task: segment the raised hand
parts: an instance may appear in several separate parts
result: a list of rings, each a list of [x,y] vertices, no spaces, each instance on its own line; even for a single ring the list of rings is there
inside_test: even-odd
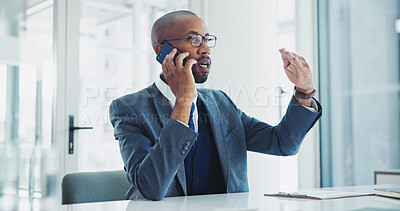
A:
[[[284,67],[285,72],[290,81],[295,84],[297,90],[303,93],[308,94],[314,91],[314,86],[312,78],[312,74],[310,69],[309,66],[304,58],[294,53],[288,51],[284,48],[280,49],[279,49],[283,61]]]

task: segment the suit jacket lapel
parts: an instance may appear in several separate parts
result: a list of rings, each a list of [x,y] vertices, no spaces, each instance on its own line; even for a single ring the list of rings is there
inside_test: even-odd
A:
[[[154,83],[150,88],[150,93],[151,93],[154,104],[155,109],[159,118],[161,122],[162,126],[164,126],[169,118],[172,112],[172,109],[169,103],[167,98],[163,96],[161,92],[158,89]]]
[[[154,102],[154,106],[156,111],[159,116],[162,127],[165,125],[170,116],[172,112],[172,109],[169,102],[167,98],[163,96],[161,92],[158,89],[154,83],[150,88],[150,92],[153,98],[152,98]],[[186,184],[186,180],[184,164],[183,162],[182,165],[178,168],[177,175],[179,181],[182,187],[184,194],[187,195]]]
[[[208,117],[210,118],[210,122],[215,142],[219,156],[224,177],[225,184],[226,184],[228,188],[229,173],[229,163],[227,151],[227,144],[225,138],[225,134],[223,126],[224,120],[222,117],[217,104],[214,99],[198,90],[198,98],[203,102],[208,113]]]

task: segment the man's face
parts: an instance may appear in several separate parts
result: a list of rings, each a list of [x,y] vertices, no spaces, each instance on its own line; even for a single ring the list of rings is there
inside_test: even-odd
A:
[[[211,60],[209,56],[210,52],[210,48],[204,42],[200,47],[196,47],[192,46],[190,40],[186,39],[179,40],[167,41],[176,48],[180,52],[188,52],[189,54],[188,58],[197,60],[197,64],[192,65],[192,73],[194,77],[196,83],[204,83],[207,79],[210,70],[211,64]],[[194,35],[200,35],[204,36],[208,34],[207,29],[203,21],[199,17],[192,15],[183,15],[175,18],[174,23],[174,28],[170,32],[168,38],[183,37]]]

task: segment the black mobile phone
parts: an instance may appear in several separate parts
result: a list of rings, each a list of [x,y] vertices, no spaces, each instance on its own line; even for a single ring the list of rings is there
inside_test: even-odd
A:
[[[174,48],[174,47],[168,43],[165,43],[159,53],[156,57],[156,60],[161,64],[162,64],[167,54],[168,55]],[[176,58],[180,53],[178,50],[173,60],[175,65],[176,65]],[[188,58],[184,58],[183,61],[183,66],[185,66],[185,65],[188,60]]]

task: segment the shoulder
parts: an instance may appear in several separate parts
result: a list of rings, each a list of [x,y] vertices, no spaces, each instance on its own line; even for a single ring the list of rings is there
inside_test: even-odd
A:
[[[236,105],[232,100],[225,92],[221,90],[207,89],[198,89],[199,93],[215,101],[215,103],[219,106],[230,106],[236,109],[237,109]]]
[[[129,107],[131,109],[135,107],[144,107],[148,106],[151,101],[152,103],[152,99],[154,90],[154,84],[150,86],[137,92],[128,94],[115,99],[111,102],[110,109],[117,107],[118,108],[127,108]]]
[[[218,99],[219,98],[226,98],[228,97],[225,92],[224,92],[221,90],[210,89],[200,88],[202,89],[198,89],[199,93],[200,93],[209,97]]]

